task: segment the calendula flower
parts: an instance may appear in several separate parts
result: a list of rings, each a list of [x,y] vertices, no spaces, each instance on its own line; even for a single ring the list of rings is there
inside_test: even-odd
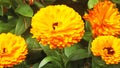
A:
[[[84,19],[89,21],[91,25],[92,29],[92,34],[93,32],[94,37],[104,35],[112,35],[116,36],[120,35],[120,14],[117,8],[115,8],[115,4],[111,3],[113,2],[107,1],[103,1],[105,2],[99,2],[95,5],[93,9],[89,10],[89,14],[85,14],[84,17]]]
[[[102,58],[106,63],[107,64],[118,64],[120,61],[120,39],[116,37],[112,36],[100,36],[96,38],[95,38],[92,43],[91,50],[92,51],[94,56],[101,56]]]
[[[84,24],[82,19],[81,18],[81,17],[76,11],[69,7],[65,5],[50,5],[52,6],[48,6],[44,8],[41,8],[32,18],[32,22],[31,26],[32,24],[31,33],[32,33],[34,38],[35,38],[41,43],[44,45],[45,45],[49,44],[51,49],[57,48],[61,48],[60,49],[73,44],[79,42],[82,37],[84,33]]]
[[[3,67],[14,67],[12,66],[18,64],[23,61],[26,57],[25,55],[27,54],[27,50],[26,46],[27,48],[25,41],[22,37],[14,35],[10,33],[5,34],[7,33],[4,33],[0,34],[0,68]]]

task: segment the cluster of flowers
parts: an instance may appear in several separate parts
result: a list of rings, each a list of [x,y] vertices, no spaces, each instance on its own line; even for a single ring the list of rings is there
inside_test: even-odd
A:
[[[29,31],[33,34],[33,38],[35,38],[39,41],[38,42],[44,45],[49,45],[51,49],[55,49],[57,48],[61,49],[66,47],[70,47],[73,44],[79,42],[82,38],[84,34],[85,30],[84,29],[84,23],[80,15],[73,9],[65,5],[51,5],[44,8],[41,8],[32,18],[31,26],[32,26],[31,30]],[[106,63],[107,64],[118,64],[119,61],[120,63],[120,40],[118,37],[120,33],[120,13],[119,13],[117,8],[115,8],[115,4],[109,1],[102,1],[104,2],[99,2],[95,5],[93,9],[89,10],[88,14],[85,14],[83,18],[89,21],[91,25],[92,29],[93,37],[94,38],[91,44],[91,50],[94,56],[101,56],[102,58]],[[14,35],[10,33],[1,33],[0,36],[0,67],[10,67],[21,62],[26,58],[27,50],[27,45],[25,41],[22,37]]]
[[[32,19],[32,26],[31,33],[32,33],[34,38],[35,38],[41,43],[44,45],[50,44],[49,45],[51,49],[57,48],[59,48],[61,49],[65,47],[70,46],[74,43],[76,43],[80,41],[83,36],[85,31],[84,28],[84,23],[82,20],[80,15],[75,11],[71,8],[67,6],[63,5],[58,5],[54,6],[49,6],[45,8],[39,9],[41,10],[37,12]],[[92,8],[94,9],[89,10],[88,14],[86,14],[82,17],[86,20],[90,22],[92,30],[94,40],[93,41],[91,47],[91,51],[92,51],[94,56],[101,56],[102,58],[106,63],[107,64],[118,64],[119,61],[120,63],[120,39],[118,38],[117,38],[120,34],[120,13],[119,13],[117,8],[115,8],[115,4],[114,4],[110,1],[104,0],[106,1],[100,2],[99,2]]]

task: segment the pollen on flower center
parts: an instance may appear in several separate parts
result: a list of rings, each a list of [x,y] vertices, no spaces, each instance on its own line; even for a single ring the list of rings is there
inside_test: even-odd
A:
[[[107,50],[107,54],[112,55],[115,53],[113,49],[114,48],[108,47],[110,48],[105,48],[102,50]]]
[[[56,27],[57,25],[58,27],[58,22],[57,22],[52,25],[52,26],[55,31]]]

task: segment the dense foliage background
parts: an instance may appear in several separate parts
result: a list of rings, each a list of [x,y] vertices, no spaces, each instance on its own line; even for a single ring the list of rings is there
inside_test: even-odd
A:
[[[91,28],[88,22],[86,20],[85,25],[85,33],[83,38],[80,43],[74,44],[75,46],[70,47],[60,50],[52,50],[48,48],[50,47],[40,45],[36,40],[32,38],[32,34],[30,33],[31,23],[31,19],[32,17],[39,9],[44,7],[48,5],[63,4],[65,4],[73,8],[74,9],[82,16],[88,11],[86,10],[93,8],[94,4],[95,4],[100,0],[0,0],[0,33],[5,33],[9,32],[13,33],[17,35],[20,35],[25,38],[26,41],[28,45],[29,53],[27,56],[26,60],[22,63],[18,65],[14,66],[14,68],[38,68],[39,65],[39,68],[63,68],[64,65],[65,67],[66,68],[102,68],[106,67],[108,68],[102,60],[101,61],[99,57],[90,58],[92,57],[90,49],[90,45],[89,43],[91,42],[92,38]],[[112,2],[116,3],[119,10],[120,8],[120,0],[112,0]],[[118,68],[120,67],[120,63],[119,65],[112,65],[108,67],[110,68]]]

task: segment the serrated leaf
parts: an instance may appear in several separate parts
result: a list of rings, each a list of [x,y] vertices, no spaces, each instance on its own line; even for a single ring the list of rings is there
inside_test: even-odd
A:
[[[27,17],[32,17],[33,15],[33,11],[31,7],[29,5],[25,4],[22,4],[18,6],[15,10],[15,12]]]
[[[44,58],[40,63],[38,68],[42,68],[44,66],[48,63],[51,62],[55,62],[57,66],[58,64],[58,67],[63,68],[60,62],[59,63],[59,58],[57,57],[52,56],[48,56]]]
[[[29,26],[30,28],[30,18],[19,17],[19,18],[16,25],[15,32],[16,35],[20,35],[24,33],[28,28]]]
[[[87,50],[85,49],[79,49],[77,50],[73,53],[70,55],[69,59],[72,61],[78,60],[90,57],[90,55],[89,55]]]
[[[96,3],[98,3],[99,0],[89,0],[88,3],[88,7],[89,9],[93,8]]]

